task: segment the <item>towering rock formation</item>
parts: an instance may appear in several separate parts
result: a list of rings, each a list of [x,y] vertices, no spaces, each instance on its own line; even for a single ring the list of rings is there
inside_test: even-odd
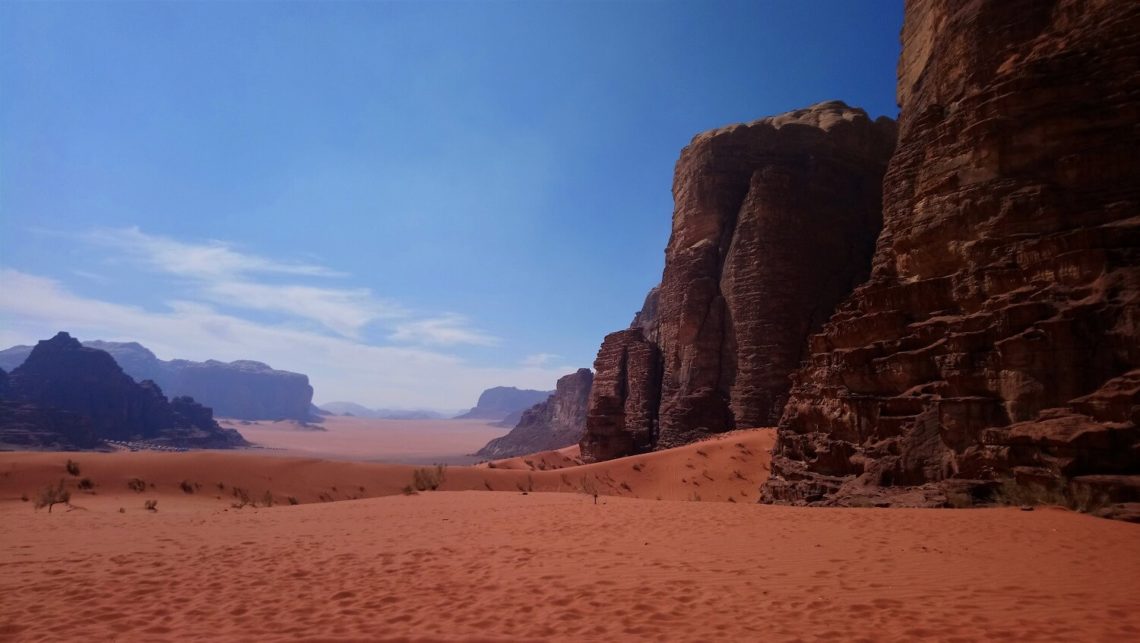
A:
[[[455,419],[480,419],[500,422],[516,413],[520,419],[523,411],[543,401],[555,392],[521,389],[514,387],[494,387],[484,391],[478,399],[476,406]]]
[[[192,397],[211,407],[218,416],[248,420],[269,420],[292,419],[304,421],[312,419],[311,406],[313,391],[306,375],[274,369],[261,362],[241,360],[228,363],[212,360],[197,362],[185,360],[160,360],[147,348],[135,342],[108,342],[96,340],[82,343],[86,347],[108,352],[123,370],[136,381],[152,380],[170,395]],[[29,346],[15,346],[0,352],[0,368],[11,370],[22,364],[33,348]]]
[[[1109,0],[907,0],[899,66],[900,138],[884,184],[884,227],[876,247],[872,276],[811,340],[811,361],[798,375],[782,420],[765,499],[771,502],[937,504],[987,493],[992,485],[974,482],[1012,476],[1018,481],[1140,499],[1140,478],[1120,475],[1140,473],[1140,173],[1140,3]]]
[[[630,330],[607,337],[596,363],[598,392],[592,399],[583,451],[598,460],[652,448],[672,447],[736,427],[773,425],[779,417],[789,387],[788,374],[800,364],[808,335],[820,327],[840,301],[867,276],[874,244],[881,225],[881,183],[896,136],[895,123],[884,117],[872,122],[862,110],[829,101],[786,114],[699,134],[682,152],[674,175],[675,212],[661,285],[651,291]],[[659,376],[659,382],[630,380],[640,376],[624,371],[632,349],[640,361],[647,357],[646,341],[660,354],[660,365],[638,364],[644,373]],[[627,391],[643,392],[630,410]]]
[[[546,400],[524,411],[516,426],[505,436],[492,440],[475,455],[491,459],[513,457],[548,450],[558,449],[578,443],[584,433],[587,406],[594,374],[588,369],[583,368],[558,380],[555,392]]]
[[[211,410],[186,397],[167,400],[157,385],[148,379],[138,384],[122,370],[107,352],[83,346],[68,334],[61,332],[51,339],[39,342],[23,364],[8,375],[4,387],[3,434],[12,436],[21,425],[35,434],[59,434],[50,440],[82,447],[92,446],[103,440],[158,440],[172,445],[219,448],[246,444],[237,432],[220,428],[213,419]]]

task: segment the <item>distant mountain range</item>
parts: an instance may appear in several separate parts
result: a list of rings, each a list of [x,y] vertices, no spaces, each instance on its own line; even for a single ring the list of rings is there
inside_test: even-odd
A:
[[[210,410],[189,397],[175,396],[168,400],[158,386],[151,381],[135,382],[107,352],[85,346],[63,331],[51,339],[39,342],[10,374],[0,369],[0,445],[8,448],[81,449],[98,447],[108,440],[128,442],[143,441],[155,445],[194,448],[224,448],[248,445],[237,431],[219,427]]]
[[[85,341],[83,346],[104,351],[130,376],[137,381],[152,380],[170,397],[188,396],[211,408],[216,416],[247,420],[273,420],[288,419],[307,421],[313,419],[311,402],[313,391],[306,375],[273,369],[264,363],[244,360],[227,363],[213,360],[198,362],[177,359],[168,361],[158,359],[150,350],[135,342],[121,342]],[[19,345],[0,351],[0,369],[11,372],[24,363],[33,349],[29,346]]]
[[[377,419],[416,420],[433,419],[444,419],[446,415],[437,411],[423,410],[374,409],[352,402],[341,401],[328,403],[318,406],[320,410],[332,415],[348,416]]]
[[[544,391],[520,389],[513,387],[500,387],[486,389],[480,396],[475,407],[468,411],[456,417],[456,419],[479,419],[493,421],[502,426],[514,427],[522,416],[523,411],[546,400],[555,391]]]

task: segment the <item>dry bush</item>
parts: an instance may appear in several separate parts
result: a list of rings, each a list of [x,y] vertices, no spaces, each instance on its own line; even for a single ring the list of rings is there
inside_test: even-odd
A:
[[[66,465],[65,464],[67,473],[73,476],[78,476],[80,473],[80,471],[78,463],[68,458]]]
[[[157,512],[157,499],[149,499],[144,502],[144,510],[151,512]]]
[[[298,499],[296,497],[290,496],[286,498],[290,506],[291,505],[296,505],[300,504]]]
[[[254,504],[246,490],[238,487],[232,487],[232,496],[237,499],[237,502],[232,503],[231,506],[239,509],[245,506]]]
[[[620,485],[621,488],[627,491],[632,492],[632,489],[628,483],[623,481]]]
[[[49,486],[40,491],[40,493],[35,503],[35,509],[47,507],[50,514],[54,504],[69,504],[70,498],[70,492],[65,489],[64,481],[60,480],[57,486]]]
[[[138,478],[132,478],[127,481],[128,488],[138,493],[141,493],[145,491],[147,485],[144,481]]]
[[[264,494],[262,498],[262,503],[264,507],[272,507],[274,504],[274,498],[271,491],[267,490]]]
[[[582,493],[593,496],[594,504],[597,504],[599,492],[598,490],[597,481],[584,476],[581,480],[580,488]]]
[[[1075,511],[1087,513],[1095,510],[1109,503],[1109,499],[1104,493],[1096,493],[1088,485],[1074,485],[1063,482],[1049,486],[1038,483],[1019,484],[1013,479],[1005,479],[994,493],[994,498],[998,503],[1016,505],[1048,505],[1065,507]],[[952,503],[954,499],[947,498]]]
[[[413,487],[412,485],[405,485],[401,490],[404,495],[416,495],[417,491]]]
[[[195,487],[190,481],[184,480],[179,484],[180,488],[184,493],[189,494],[193,494],[195,491]]]
[[[436,490],[444,481],[446,477],[446,466],[437,464],[433,469],[424,468],[416,469],[413,473],[413,486],[418,491]]]
[[[95,485],[90,478],[83,478],[78,482],[77,487],[81,490],[89,490],[93,489]]]

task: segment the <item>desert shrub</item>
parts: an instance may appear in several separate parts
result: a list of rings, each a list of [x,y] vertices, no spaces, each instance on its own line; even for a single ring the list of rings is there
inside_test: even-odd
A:
[[[151,512],[157,512],[157,499],[149,499],[144,502],[144,509]]]
[[[581,480],[580,488],[582,493],[593,496],[595,505],[597,503],[599,493],[596,480],[584,476]]]
[[[290,496],[287,499],[289,505],[296,505],[300,504],[299,501],[296,497]]]
[[[26,492],[21,494],[21,501],[24,502],[28,502],[30,499]]]
[[[263,506],[268,507],[272,507],[274,503],[274,498],[271,491],[267,490],[262,497],[262,502]]]
[[[41,490],[35,504],[35,509],[47,507],[50,513],[55,504],[68,504],[70,499],[70,492],[65,489],[64,481],[60,480],[57,486],[49,486]]]
[[[627,491],[632,492],[632,488],[631,487],[628,483],[623,481],[620,485],[621,488]]]
[[[446,477],[446,469],[445,465],[436,465],[434,469],[424,468],[416,469],[413,473],[413,486],[418,491],[436,490],[444,481]]]
[[[95,485],[90,478],[84,478],[79,481],[77,485],[80,490],[89,490],[93,489]]]
[[[231,504],[234,508],[241,508],[247,505],[254,504],[246,490],[236,486],[231,488],[233,497],[237,499],[237,502]]]
[[[127,481],[128,488],[138,493],[142,493],[146,488],[146,483],[142,480],[138,478],[132,478]]]
[[[183,480],[180,484],[180,488],[184,493],[188,494],[192,494],[195,492],[195,488],[193,484],[187,480]]]
[[[322,502],[332,502],[334,499],[329,493],[325,492],[321,492],[317,498]]]
[[[401,490],[404,495],[416,495],[418,492],[414,489],[412,485],[405,485]]]
[[[66,465],[65,464],[67,473],[73,476],[78,476],[80,473],[80,471],[78,463],[68,458]]]
[[[225,489],[225,484],[221,482],[217,482],[217,487],[219,491],[224,491]]]

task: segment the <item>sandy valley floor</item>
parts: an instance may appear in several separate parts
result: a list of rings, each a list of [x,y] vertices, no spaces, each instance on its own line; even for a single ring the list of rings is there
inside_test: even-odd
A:
[[[573,466],[573,454],[549,454],[487,466],[448,468],[441,490],[402,496],[415,467],[216,453],[0,454],[0,640],[562,640],[1116,640],[1140,640],[1140,526],[1050,509],[907,510],[790,508],[755,505],[756,478],[763,472],[771,431],[733,433],[716,441],[599,465]],[[73,490],[77,479],[90,478],[94,494],[74,490],[76,510],[35,511],[19,497],[63,476]],[[257,501],[268,490],[275,506],[234,508],[236,487]],[[70,455],[81,466],[80,476],[67,476],[63,464]],[[126,488],[131,478],[146,482],[142,493]],[[145,499],[158,500],[157,513],[143,510]],[[598,502],[581,488],[600,490]]]

